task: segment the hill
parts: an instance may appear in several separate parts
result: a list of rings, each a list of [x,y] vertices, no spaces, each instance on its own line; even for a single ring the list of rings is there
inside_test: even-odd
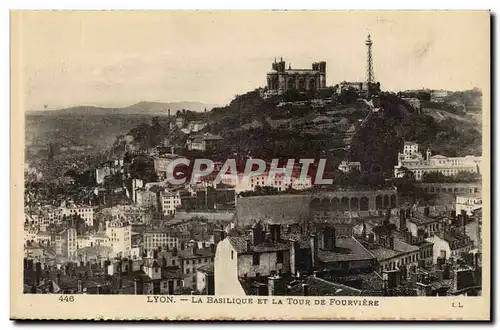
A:
[[[156,102],[141,102],[122,108],[113,108],[89,106],[79,106],[56,110],[44,111],[28,111],[25,115],[50,116],[70,115],[83,116],[110,115],[167,115],[170,108],[172,116],[178,111],[184,109],[188,109],[192,111],[199,112],[204,111],[206,107],[207,111],[209,111],[217,105],[210,104],[206,104],[199,102],[174,102],[170,103]]]
[[[425,113],[421,115],[410,112],[398,98],[392,95],[381,95],[381,104],[384,109],[383,115],[371,118],[359,132],[353,140],[350,151],[350,159],[360,161],[363,169],[370,172],[382,172],[386,176],[390,176],[394,166],[397,162],[397,154],[402,148],[404,141],[414,141],[420,144],[421,151],[431,147],[433,154],[440,154],[453,157],[471,155],[480,155],[482,150],[482,143],[481,132],[475,124],[464,120],[458,120],[452,117],[441,120],[437,120],[432,116]]]

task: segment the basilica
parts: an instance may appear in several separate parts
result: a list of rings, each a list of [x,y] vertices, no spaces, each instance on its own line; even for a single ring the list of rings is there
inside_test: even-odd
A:
[[[286,69],[286,62],[282,59],[278,62],[276,60],[272,64],[272,71],[267,74],[267,95],[283,95],[288,90],[294,89],[300,92],[315,92],[322,88],[326,88],[326,62],[323,61],[312,63],[312,69],[292,69],[291,64]]]

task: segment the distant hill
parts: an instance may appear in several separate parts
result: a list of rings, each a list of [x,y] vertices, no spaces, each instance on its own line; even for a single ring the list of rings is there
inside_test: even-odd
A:
[[[173,116],[179,110],[185,109],[197,112],[204,111],[205,107],[209,111],[218,105],[206,104],[199,102],[174,102],[170,103],[154,102],[140,102],[123,108],[112,108],[89,106],[77,106],[58,110],[40,111],[28,111],[26,115],[46,115],[50,116],[61,115],[89,116],[102,115],[168,115],[168,109],[172,110],[170,111]]]

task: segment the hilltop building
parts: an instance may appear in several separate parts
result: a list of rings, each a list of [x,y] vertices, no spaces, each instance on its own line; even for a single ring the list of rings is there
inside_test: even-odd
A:
[[[278,62],[272,63],[272,71],[267,73],[267,96],[278,95],[283,95],[286,91],[294,89],[300,92],[317,92],[321,88],[326,88],[326,62],[323,61],[312,63],[312,69],[292,69],[291,63],[286,70],[286,62],[282,59]]]
[[[217,150],[222,144],[223,139],[221,136],[208,133],[204,133],[206,134],[196,135],[188,138],[187,142],[186,142],[188,150],[211,151]]]
[[[405,141],[403,151],[402,153],[398,153],[398,163],[394,168],[394,173],[395,177],[403,177],[406,172],[411,172],[417,181],[421,181],[425,173],[434,172],[439,172],[446,176],[450,176],[455,175],[459,172],[464,171],[475,173],[480,173],[480,169],[482,162],[482,158],[474,156],[456,157],[447,157],[440,155],[431,156],[431,150],[427,149],[425,158],[419,151],[419,145],[415,142]]]
[[[341,171],[345,173],[347,173],[354,170],[361,171],[361,163],[356,161],[356,162],[347,161],[343,161],[339,164],[338,169]]]

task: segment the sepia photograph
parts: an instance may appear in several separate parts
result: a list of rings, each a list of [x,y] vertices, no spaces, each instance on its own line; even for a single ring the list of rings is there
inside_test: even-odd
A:
[[[11,11],[11,319],[222,320],[490,320],[490,11]]]

